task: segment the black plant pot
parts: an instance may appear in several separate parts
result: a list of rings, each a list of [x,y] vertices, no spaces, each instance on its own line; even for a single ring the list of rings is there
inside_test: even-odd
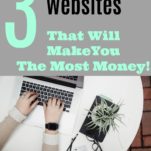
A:
[[[88,115],[92,113],[89,112],[87,116],[86,117],[86,118],[80,130],[80,132],[88,137],[92,138],[93,139],[94,139],[99,142],[103,142],[104,139],[106,135],[109,130],[110,127],[108,125],[107,131],[106,133],[102,132],[103,131],[99,132],[99,127],[97,127],[94,129],[90,129],[90,127],[88,127],[88,123],[92,121],[91,117]],[[100,96],[96,96],[96,97],[90,109],[90,111],[92,111],[96,105],[96,104],[100,104],[101,102],[101,98]],[[108,100],[104,98],[103,98],[107,103],[108,106],[114,105],[116,104],[114,104]],[[118,110],[115,111],[115,113],[118,112],[119,109],[118,107]]]

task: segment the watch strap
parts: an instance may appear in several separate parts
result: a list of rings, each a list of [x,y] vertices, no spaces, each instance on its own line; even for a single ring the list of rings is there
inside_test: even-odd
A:
[[[45,126],[46,129],[51,130],[57,130],[59,127],[60,126],[56,123],[46,123]]]

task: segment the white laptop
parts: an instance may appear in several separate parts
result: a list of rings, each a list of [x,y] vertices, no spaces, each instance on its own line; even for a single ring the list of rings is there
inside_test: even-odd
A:
[[[59,124],[59,131],[62,133],[67,134],[71,134],[73,130],[75,124],[75,120],[78,110],[78,108],[80,104],[80,99],[82,95],[82,90],[84,82],[84,77],[82,76],[53,76],[49,77],[39,76],[24,76],[21,81],[22,85],[19,91],[20,91],[20,95],[24,92],[29,91],[33,91],[38,93],[39,94],[39,98],[38,99],[40,102],[39,104],[24,122],[24,124],[26,124],[38,127],[45,128],[45,123],[43,107],[41,102],[45,102],[46,100],[47,102],[50,97],[60,98],[58,99],[64,100],[65,104],[65,106],[63,114],[61,120]]]

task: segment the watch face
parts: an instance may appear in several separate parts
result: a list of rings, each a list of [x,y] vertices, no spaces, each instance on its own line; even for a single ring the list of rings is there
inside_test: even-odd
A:
[[[57,130],[58,128],[58,124],[56,123],[48,123],[45,125],[46,129],[51,130]]]

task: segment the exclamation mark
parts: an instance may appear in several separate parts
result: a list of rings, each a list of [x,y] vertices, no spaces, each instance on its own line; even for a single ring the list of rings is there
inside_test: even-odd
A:
[[[150,62],[148,60],[146,63],[146,70],[149,71],[150,71]]]

